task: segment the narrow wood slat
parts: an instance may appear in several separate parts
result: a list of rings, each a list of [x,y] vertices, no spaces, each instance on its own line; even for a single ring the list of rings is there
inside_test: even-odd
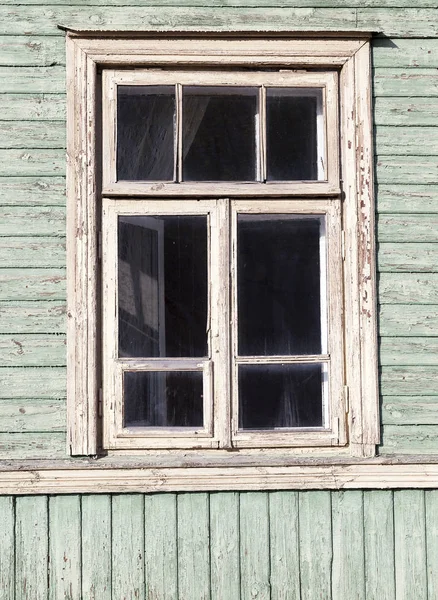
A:
[[[390,155],[423,156],[438,155],[437,127],[429,126],[418,127],[410,126],[390,126],[378,125],[375,129],[375,151],[379,156]],[[417,90],[423,90],[420,86]]]
[[[432,214],[438,212],[438,186],[430,185],[407,185],[402,183],[398,184],[381,184],[376,187],[377,206],[379,214],[388,213],[401,213],[406,214],[425,213]]]
[[[0,121],[0,147],[3,149],[26,148],[24,149],[45,148],[58,148],[65,149],[65,121],[12,121]],[[0,77],[2,75],[0,69]]]
[[[56,94],[0,94],[0,112],[2,119],[6,121],[27,120],[49,121],[66,119],[66,98],[65,94],[58,95]]]
[[[382,273],[379,275],[378,296],[381,304],[407,304],[411,305],[420,304],[436,304],[438,297],[438,274],[432,273],[427,274],[417,273]]]
[[[438,156],[423,156],[419,157],[409,156],[378,156],[376,159],[376,169],[377,183],[394,184],[394,183],[405,184],[432,184],[436,185],[438,182]],[[435,121],[438,117],[438,112],[435,118]]]
[[[5,36],[0,36],[0,65],[5,66],[49,66],[55,63],[61,65],[65,65],[65,45],[62,37],[54,38],[55,37],[21,35],[15,36],[6,34]],[[22,91],[22,90],[9,89],[9,83],[2,79],[2,83],[6,87],[2,88],[4,93],[11,91]],[[33,91],[49,92],[45,84],[43,89],[36,89]],[[26,85],[34,86],[30,82]],[[38,73],[35,74],[38,80]]]
[[[373,75],[373,89],[375,96],[402,97],[404,96],[409,97],[417,96],[426,97],[438,97],[438,83],[436,73],[436,69],[402,68],[375,68]]]
[[[178,598],[182,600],[197,599],[210,599],[210,559],[209,546],[210,542],[209,533],[209,501],[208,494],[202,493],[194,494],[179,494],[177,500],[177,511],[178,515],[177,528],[178,563]]]
[[[80,597],[81,591],[81,524],[80,497],[75,495],[49,497],[49,600],[75,600]]]
[[[419,255],[433,250],[434,246],[424,246],[425,242],[437,244],[438,240],[438,214],[421,215],[385,215],[379,215],[378,222],[378,236],[379,242],[392,242],[396,241],[399,244],[409,242],[420,242],[421,244],[415,247],[410,246],[406,246],[406,251],[413,250]],[[395,249],[395,244],[389,249],[391,250]],[[381,248],[379,245],[379,253]]]
[[[46,496],[24,496],[16,498],[16,514],[15,537],[16,548],[15,565],[15,598],[22,600],[47,600],[48,596],[48,500]]]
[[[65,302],[13,302],[8,304],[0,303],[0,333],[9,335],[13,334],[41,334],[48,333],[52,334],[61,333],[65,333],[66,309]]]
[[[332,547],[331,502],[331,493],[326,491],[299,492],[299,540],[301,591],[301,600],[313,600],[316,589],[322,598],[331,599],[332,562],[333,556]]]
[[[0,236],[7,236],[16,237],[18,232],[22,236],[39,236],[56,237],[65,236],[65,207],[37,206],[4,206],[0,208]],[[0,178],[0,185],[2,181]]]
[[[365,600],[364,540],[363,517],[363,491],[352,491],[344,492],[332,492],[332,519],[333,533],[332,598],[345,598],[359,600]]]
[[[380,307],[379,322],[381,336],[426,336],[434,336],[438,335],[438,305],[408,305],[410,304],[399,305],[385,304]]]
[[[57,459],[66,458],[66,434],[57,432],[45,433],[11,433],[0,433],[0,460],[25,460],[30,459],[34,460],[43,459]]]
[[[366,600],[396,600],[395,579],[395,561],[393,505],[393,492],[386,491],[364,491],[364,519],[365,565]]]
[[[65,267],[66,262],[65,241],[63,238],[48,237],[49,238],[15,237],[0,237],[0,253],[2,265],[9,268],[32,267]]]
[[[2,399],[0,403],[0,432],[63,432],[66,428],[66,417],[65,400],[49,400],[29,398],[30,399]]]
[[[325,0],[257,0],[257,7],[275,8],[320,7],[338,7],[343,8],[345,5],[345,0],[331,0],[328,2]],[[150,0],[92,0],[86,3],[89,6],[125,6],[129,7],[136,6],[150,6]],[[159,7],[171,6],[205,7],[207,4],[206,0],[159,0]],[[348,7],[382,7],[382,0],[348,0]],[[254,0],[227,0],[226,7],[244,8],[254,6]],[[392,7],[410,7],[413,5],[407,0],[385,0],[384,6],[389,8]],[[81,0],[51,0],[50,4],[54,6],[82,6]],[[435,8],[434,0],[419,0],[416,7]],[[222,8],[224,7],[224,0],[210,0],[207,6]],[[43,0],[24,0],[19,3],[23,5],[40,5]],[[4,0],[3,5],[13,5],[17,4],[17,0]]]
[[[395,565],[397,600],[411,600],[415,598],[427,598],[427,573],[425,527],[425,505],[424,490],[406,490],[402,492],[394,491],[395,557]]]
[[[438,367],[434,366],[414,366],[386,367],[381,367],[381,392],[385,395],[398,395],[402,396],[421,395],[432,395],[436,393],[438,381]]]
[[[414,365],[431,366],[438,365],[438,337],[407,337],[397,338],[392,337],[388,338],[382,338],[380,342],[380,364],[386,366],[397,366]]]
[[[66,296],[66,273],[65,269],[40,269],[0,269],[0,301],[35,300],[64,300]]]
[[[384,425],[438,425],[438,395],[433,395],[429,396],[383,396],[382,400],[381,415],[381,420]]]
[[[113,599],[134,598],[140,600],[145,600],[144,547],[144,500],[142,495],[137,494],[113,495],[112,502],[112,595]]]
[[[0,149],[0,176],[50,176],[65,175],[66,159],[65,150],[61,149],[39,149],[32,148],[28,149]]]
[[[378,266],[380,272],[420,272],[429,273],[438,272],[438,243],[398,243],[384,242],[379,244],[378,251]],[[406,237],[419,238],[432,238],[434,234],[431,227],[425,226],[425,223],[421,223],[419,227],[415,229],[411,233],[406,229],[400,228],[400,238]],[[386,236],[397,239],[392,237],[392,230],[398,227],[395,222],[399,222],[403,220],[399,218],[383,224],[382,229],[378,228],[384,239]]]
[[[257,598],[257,600],[270,600],[270,551],[269,528],[269,500],[267,492],[246,492],[240,494],[240,554],[241,594],[242,600],[248,598]]]
[[[65,177],[38,177],[2,177],[0,180],[0,205],[16,208],[27,206],[37,206],[41,207],[54,206],[60,206],[65,207],[66,202],[65,193]],[[22,228],[16,227],[15,234],[19,231],[22,236],[23,234]],[[3,216],[0,223],[4,223]],[[65,225],[63,229],[65,232]]]
[[[426,545],[427,567],[428,599],[438,598],[438,490],[429,490],[425,492],[425,509],[426,531]]]
[[[222,600],[226,598],[240,599],[240,572],[239,539],[239,494],[235,492],[220,492],[210,494],[210,523],[211,567],[211,600]]]
[[[145,575],[147,592],[146,597],[150,600],[157,598],[164,600],[177,600],[178,596],[177,534],[177,513],[176,508],[177,498],[176,494],[152,494],[145,496],[145,520],[144,524],[145,530]]]
[[[384,425],[382,432],[382,444],[379,448],[380,455],[399,455],[403,454],[408,455],[436,455],[437,449],[438,426],[434,425],[404,425],[400,426],[392,425]]]
[[[375,38],[372,43],[372,47],[373,63],[374,67],[393,67],[404,68],[408,67],[421,68],[434,68],[438,67],[438,42],[437,38],[419,40],[415,39],[404,39],[400,38],[393,40],[386,38]]]
[[[437,33],[436,12],[436,8],[426,9],[419,9],[411,7],[391,9],[381,5],[380,7],[370,8],[358,8],[356,16],[356,26],[367,31],[376,31],[390,37],[436,37]]]
[[[377,125],[394,126],[436,126],[438,114],[437,102],[434,98],[424,97],[393,98],[377,97],[374,104],[374,120]],[[417,92],[421,95],[421,89]]]
[[[271,600],[292,600],[301,598],[300,585],[300,557],[298,492],[284,492],[270,492],[269,497],[270,566]]]
[[[14,600],[15,596],[14,590],[15,586],[15,504],[14,497],[10,496],[2,496],[0,499],[0,589],[2,600]]]
[[[103,494],[99,495],[82,495],[81,500],[81,552],[82,600],[112,600],[111,587],[111,496]]]
[[[66,379],[66,369],[62,367],[4,367],[0,369],[0,398],[44,398],[48,399],[65,398]]]
[[[65,93],[66,86],[65,81],[65,67],[62,65],[54,66],[0,66],[0,78],[2,82],[2,92],[14,94],[61,94]],[[59,38],[42,38],[53,41]],[[1,39],[5,39],[0,37],[0,49],[2,43]],[[2,62],[7,62],[4,56]],[[52,60],[47,62],[51,64]],[[8,35],[6,39],[10,39]]]

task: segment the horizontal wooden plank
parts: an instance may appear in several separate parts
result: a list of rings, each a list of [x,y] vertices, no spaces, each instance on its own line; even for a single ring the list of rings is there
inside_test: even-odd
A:
[[[434,395],[438,388],[438,366],[416,366],[410,365],[408,366],[383,366],[381,369],[381,375],[380,382],[382,395],[412,396],[413,395]]]
[[[65,239],[53,237],[0,237],[0,253],[2,266],[10,268],[31,267],[65,267],[66,262],[65,245]]]
[[[6,31],[6,35],[0,37],[0,66],[38,66],[65,65],[65,45],[62,37],[55,38],[51,37],[20,35],[16,36],[10,35]],[[13,91],[19,91],[10,89],[8,82],[2,79],[2,92]],[[33,91],[50,91],[45,88],[40,90],[36,89]]]
[[[380,125],[375,128],[375,151],[379,156],[390,155],[425,156],[438,155],[438,127],[426,127],[384,126]]]
[[[385,183],[397,183],[412,184],[416,183],[423,184],[438,184],[438,156],[421,156],[417,157],[405,156],[378,156],[376,159],[376,177],[378,184]]]
[[[24,268],[22,269],[0,269],[0,301],[13,300],[64,300],[66,295],[66,274],[65,269],[56,269]]]
[[[66,340],[65,335],[43,334],[15,334],[10,336],[0,335],[0,366],[66,366]]]
[[[371,8],[357,8],[357,27],[366,30],[380,33],[386,36],[395,37],[436,37],[438,32],[438,27],[436,15],[436,7],[431,9],[403,8],[391,9],[381,5],[379,7]]]
[[[66,397],[66,369],[63,367],[0,367],[0,398],[14,399],[27,399],[31,398],[38,399],[61,399]]]
[[[255,6],[255,0],[218,0],[175,0],[158,0],[157,7],[166,7],[173,6],[180,7],[184,6],[189,7],[203,7],[208,6],[221,8],[225,7],[244,8]],[[259,7],[274,8],[323,7],[345,7],[346,3],[345,0],[257,0],[256,5]],[[349,7],[410,7],[413,5],[407,0],[348,0]],[[110,7],[119,6],[134,7],[147,6],[151,6],[151,0],[87,0],[87,6],[106,6]],[[83,0],[50,0],[50,5],[55,6],[82,6]],[[433,0],[418,0],[417,7],[435,8],[436,5]],[[20,0],[20,5],[43,5],[42,0]],[[18,4],[18,0],[4,0],[3,5],[13,5]]]
[[[2,120],[14,121],[15,120],[47,120],[51,121],[56,120],[64,120],[66,117],[66,98],[64,94],[6,94],[0,94],[0,113]]]
[[[402,39],[374,38],[372,44],[372,55],[374,67],[389,67],[404,68],[408,67],[421,68],[438,68],[438,39],[434,38],[430,39]]]
[[[379,347],[380,364],[384,366],[403,366],[410,365],[433,366],[438,365],[438,337],[381,337]]]
[[[64,149],[0,149],[0,176],[35,176],[40,175],[49,176],[64,175],[66,170],[66,154]]]
[[[438,454],[438,425],[407,425],[403,426],[391,425],[385,425],[382,429],[382,444],[379,449],[380,455],[393,454]]]
[[[378,254],[378,270],[381,272],[438,272],[438,243],[379,243]],[[415,231],[412,235],[419,235]],[[384,231],[383,235],[387,234]]]
[[[374,121],[377,125],[394,126],[436,126],[438,118],[438,104],[435,98],[426,97],[401,97],[376,97],[374,104]],[[417,93],[421,96],[421,88],[419,88]]]
[[[62,458],[66,456],[66,433],[53,432],[51,433],[0,433],[0,459],[14,460],[25,459],[51,459]]]
[[[428,243],[438,242],[438,214],[427,215],[425,214],[415,215],[395,214],[393,215],[385,214],[378,217],[378,240],[382,242],[390,242],[395,241],[400,242],[430,242]],[[422,250],[426,251],[431,249],[431,246],[427,246]],[[417,252],[421,253],[421,247],[417,247]],[[412,245],[405,251],[413,250]]]
[[[381,418],[384,425],[438,425],[438,396],[386,396],[382,398]]]
[[[65,302],[46,302],[22,302],[0,303],[0,333],[11,335],[23,334],[27,335],[32,334],[48,334],[65,333],[66,327],[66,309]]]
[[[48,122],[44,121],[0,121],[0,148],[4,149],[19,148],[31,149],[36,148],[65,149],[66,135],[66,126],[65,121],[52,121]]]
[[[378,290],[378,296],[381,304],[438,304],[438,274],[404,273],[381,273],[379,277]]]
[[[65,206],[66,202],[65,191],[65,177],[34,177],[4,177],[0,178],[0,205],[17,207],[30,206]],[[21,228],[14,231],[22,233]],[[0,219],[1,224],[3,219]]]
[[[37,206],[4,206],[0,208],[0,236],[10,236],[15,237],[19,231],[21,236],[61,237],[65,236],[65,207]],[[0,189],[1,187],[1,178],[0,180]]]
[[[396,336],[427,336],[438,336],[438,305],[431,304],[427,305],[411,304],[382,304],[379,310],[379,332],[381,336],[390,336],[393,338]]]
[[[394,68],[375,68],[373,74],[373,88],[375,96],[386,97],[410,97],[414,96],[429,97],[438,97],[438,80],[436,68],[425,69],[415,68],[406,69]]]
[[[0,66],[0,78],[2,82],[2,93],[15,94],[64,94],[66,90],[66,74],[64,65],[57,65],[53,66]],[[44,38],[50,40],[59,40],[59,38]]]
[[[62,432],[66,430],[66,404],[65,399],[50,400],[44,399],[3,399],[0,403],[0,433],[29,432]]]
[[[430,185],[408,185],[402,183],[398,184],[379,184],[376,188],[376,199],[378,212],[382,214],[391,213],[401,213],[405,214],[418,213],[438,213],[438,186]]]

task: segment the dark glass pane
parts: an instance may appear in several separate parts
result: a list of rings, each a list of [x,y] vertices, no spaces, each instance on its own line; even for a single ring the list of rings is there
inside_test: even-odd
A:
[[[124,372],[124,427],[131,427],[138,426],[145,427],[203,427],[203,373],[194,371],[174,371],[172,372]]]
[[[267,179],[271,181],[294,180],[318,180],[318,170],[317,114],[322,103],[322,92],[318,90],[309,91],[309,95],[305,95],[305,91],[269,88],[267,94]],[[325,178],[321,175],[321,179]]]
[[[183,141],[182,145],[183,155],[183,181],[252,181],[256,179],[256,133],[257,89],[223,87],[209,88],[195,87],[183,88]]]
[[[321,364],[284,364],[268,365],[239,365],[239,429],[267,429],[297,427],[321,427],[323,423],[323,381]]]
[[[118,223],[118,256],[119,262],[118,283],[119,333],[119,356],[124,357],[202,357],[207,355],[207,216],[159,216],[155,217],[133,216],[120,216]]]
[[[117,113],[117,180],[174,180],[174,146],[175,94],[173,86],[118,86]]]
[[[238,216],[237,244],[238,286],[238,338],[240,355],[278,355],[321,354],[320,277],[320,231],[321,221],[319,217],[300,218],[295,215],[242,215]]]

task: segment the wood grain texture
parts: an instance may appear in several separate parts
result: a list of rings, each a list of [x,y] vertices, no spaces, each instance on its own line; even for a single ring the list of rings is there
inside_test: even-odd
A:
[[[394,521],[395,529],[394,540],[396,552],[395,557],[395,565],[397,600],[410,600],[414,598],[427,598],[427,572],[425,526],[425,501],[424,492],[420,490],[411,490],[402,494],[398,491],[394,491]]]
[[[104,494],[100,495],[87,495],[81,496],[81,556],[82,600],[112,600],[111,585],[111,496]]]
[[[396,126],[432,126],[436,125],[438,114],[437,102],[434,98],[426,97],[391,98],[381,97],[376,97],[374,104],[374,120],[377,125]]]
[[[54,496],[49,498],[49,600],[75,600],[81,596],[81,529],[80,498],[77,494],[69,496]]]
[[[401,183],[399,184],[379,184],[376,188],[377,206],[379,214],[394,213],[406,214],[425,213],[432,214],[438,212],[438,186],[421,184],[416,185]]]
[[[146,595],[147,600],[154,600],[159,598],[163,600],[177,600],[178,596],[177,534],[177,494],[153,494],[145,496],[145,563]]]
[[[0,398],[44,398],[48,399],[65,398],[65,390],[66,386],[65,377],[66,370],[62,367],[2,367],[0,370]]]
[[[56,267],[60,268],[65,266],[66,261],[65,244],[65,239],[52,237],[45,238],[41,237],[34,238],[30,237],[0,237],[0,247],[1,265],[10,268],[36,267],[41,268]]]
[[[65,303],[61,302],[15,302],[7,303],[0,303],[0,334],[41,334],[48,333],[52,334],[65,333],[66,309]]]
[[[438,395],[432,395],[430,396],[385,396],[382,398],[381,417],[383,425],[438,425]]]
[[[52,149],[56,148],[65,149],[65,121],[52,121],[48,122],[40,121],[19,121],[0,121],[0,145],[2,149],[37,149],[47,148]],[[0,77],[2,76],[0,70]]]
[[[373,88],[375,96],[400,97],[413,97],[421,95],[421,97],[438,97],[438,85],[436,69],[407,68],[375,68],[373,75]]]
[[[26,35],[21,35],[23,32],[16,36],[10,35],[0,36],[0,65],[8,67],[13,66],[22,67],[33,66],[43,66],[48,67],[55,64],[65,65],[65,44],[62,37],[55,38],[51,37]],[[33,91],[50,92],[53,91],[48,81],[42,89],[36,89]],[[10,89],[9,83],[1,81],[5,86],[2,90],[3,94],[9,91],[23,91],[21,90]],[[30,82],[25,86],[38,85]],[[38,79],[37,71],[35,74]],[[28,91],[27,87],[24,91]]]
[[[64,399],[56,400],[32,399],[3,399],[0,403],[0,432],[8,433],[15,432],[61,432],[66,430],[65,420],[66,412]]]
[[[425,518],[426,540],[427,572],[428,594],[428,598],[431,599],[438,597],[438,490],[425,491]]]
[[[65,206],[66,202],[65,195],[65,177],[13,177],[9,178],[5,177],[1,178],[0,195],[0,205],[13,207],[34,206],[44,207],[51,206]],[[22,228],[18,225],[15,230],[15,235],[18,231],[23,236]],[[0,222],[3,222],[3,216]],[[65,225],[62,230],[65,231]],[[25,222],[21,224],[25,226]]]
[[[177,495],[177,504],[178,517],[177,526],[178,564],[178,600],[210,600],[210,555],[209,546],[210,542],[209,531],[209,501],[208,494],[201,493]]]
[[[227,598],[240,599],[240,562],[239,517],[239,493],[216,493],[210,494],[210,542],[211,548],[210,552],[211,558],[211,600],[220,600]]]
[[[432,243],[414,243],[410,242],[404,243],[398,243],[385,242],[379,243],[378,254],[378,266],[380,272],[413,272],[432,273],[438,271],[438,245],[436,242]],[[432,227],[424,227],[424,221],[420,223],[420,227],[413,227],[411,232],[410,227],[403,228],[398,225],[405,219],[397,217],[386,220],[379,229],[379,237],[385,239],[391,238],[391,232],[396,229],[400,231],[401,242],[405,236],[418,239],[432,239],[438,236],[432,231]],[[433,216],[430,216],[430,221],[434,221]],[[379,225],[382,221],[379,218]]]
[[[393,495],[392,491],[371,491],[364,494],[364,528],[366,600],[396,600],[394,553],[395,555],[394,538]]]
[[[144,545],[144,498],[141,494],[113,495],[112,502],[112,591],[113,598],[120,598],[120,600],[145,600]]]
[[[0,497],[0,592],[3,600],[14,600],[15,576],[15,499],[10,496]]]
[[[257,0],[257,6],[269,8],[325,7],[329,6],[343,8],[346,4],[345,0],[304,0]],[[413,5],[407,0],[348,0],[348,6],[353,7],[386,7],[388,8],[409,7]],[[125,6],[129,7],[138,6],[150,6],[150,0],[87,0],[87,6],[105,6],[109,7],[120,6]],[[250,8],[254,6],[254,0],[210,0],[208,6],[222,8],[225,6],[239,8]],[[206,7],[206,0],[158,0],[157,7],[173,6],[198,7]],[[81,6],[81,0],[50,0],[50,4],[56,6]],[[417,8],[435,8],[436,6],[433,0],[418,0]],[[20,2],[21,5],[43,5],[42,0],[25,0]],[[3,0],[4,6],[17,4],[17,0]]]
[[[14,433],[9,432],[7,433],[0,433],[0,460],[7,460],[45,459],[49,460],[66,458],[66,436],[65,432],[35,433],[36,432]]]
[[[361,491],[347,492],[332,492],[333,556],[332,598],[348,598],[352,600],[365,600],[364,532],[363,525],[363,495]]]
[[[49,121],[65,119],[66,113],[66,108],[65,106],[66,98],[64,94],[59,95],[55,94],[0,94],[0,113],[2,116],[2,120],[9,121],[22,120],[20,119],[28,120]]]
[[[54,66],[0,66],[0,77],[2,81],[2,92],[13,94],[64,94],[66,89],[65,80],[65,67],[62,65]],[[58,40],[58,38],[42,38],[51,41]],[[5,38],[0,38],[0,46],[2,39],[10,39],[9,37]],[[26,63],[31,61],[22,61]]]
[[[301,599],[299,525],[298,492],[270,492],[269,497],[269,531],[270,553],[270,572],[271,600],[297,600]]]
[[[415,157],[394,155],[396,156],[378,156],[376,159],[376,179],[378,184],[383,183],[391,184],[398,183],[404,183],[411,184],[416,183],[437,185],[438,181],[438,156],[425,156]]]
[[[375,129],[375,151],[380,156],[390,155],[423,156],[438,155],[438,131],[437,127],[431,126],[416,127],[412,126],[392,126],[378,125]]]
[[[361,8],[357,9],[356,18],[356,26],[365,30],[382,33],[386,36],[395,37],[437,37],[438,31],[438,27],[436,17],[436,8],[419,10],[413,7],[405,8],[399,8],[394,10],[388,9],[385,5],[373,8]]]
[[[65,208],[61,207],[41,206],[8,206],[0,207],[0,236],[9,236],[14,237],[18,235],[23,236],[65,237]]]
[[[0,149],[0,176],[36,176],[43,175],[50,176],[65,175],[66,160],[65,150],[61,149],[31,148],[29,149]]]
[[[65,269],[0,269],[0,301],[35,300],[64,300],[66,295],[66,278]]]
[[[433,214],[427,215],[387,215],[385,214],[378,217],[378,236],[379,242],[391,242],[396,239],[397,244],[392,244],[388,250],[395,250],[398,244],[403,242],[403,247],[406,246],[406,252],[410,250],[419,255],[426,253],[432,249],[434,245],[424,245],[425,242],[437,244],[438,240],[438,215]],[[421,244],[415,248],[404,244],[406,242],[420,242]],[[382,248],[379,244],[379,253]],[[386,251],[384,245],[382,250]]]
[[[252,598],[258,600],[270,600],[270,551],[269,528],[269,498],[267,493],[244,492],[240,494],[240,553],[241,599]]]
[[[438,275],[434,273],[425,274],[419,273],[381,273],[379,276],[379,287],[378,285],[379,300],[381,304],[408,304],[412,305],[419,304],[437,304],[438,296]]]
[[[438,368],[435,366],[411,366],[389,367],[381,367],[381,390],[383,395],[397,395],[401,396],[420,395],[432,395],[436,392],[438,377]]]
[[[16,498],[16,511],[15,534],[16,551],[15,572],[15,598],[22,600],[47,600],[48,596],[48,499],[44,496],[34,497],[25,496]]]
[[[379,319],[381,335],[394,337],[399,336],[434,336],[438,335],[438,306],[434,305],[395,305],[387,304],[380,307],[380,315]],[[425,338],[424,342],[427,348],[428,341]]]
[[[436,38],[428,39],[403,39],[403,33],[399,38],[391,40],[391,39],[378,38],[373,40],[372,47],[373,67],[418,68],[438,68],[438,41]]]
[[[438,365],[438,337],[391,337],[389,338],[381,338],[380,345],[380,364],[386,366],[422,365],[427,366]]]
[[[438,426],[434,425],[384,425],[382,432],[382,444],[379,449],[380,455],[429,455],[436,455],[437,451]]]

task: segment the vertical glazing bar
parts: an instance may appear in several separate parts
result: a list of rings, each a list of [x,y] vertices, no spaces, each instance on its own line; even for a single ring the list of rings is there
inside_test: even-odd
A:
[[[320,217],[320,233],[319,248],[320,270],[320,309],[321,331],[321,354],[327,354],[328,352],[327,345],[328,347],[327,314],[327,252],[326,247],[327,243],[326,228],[326,217]]]
[[[259,182],[265,182],[267,178],[267,164],[266,141],[266,89],[264,85],[259,88],[258,134],[257,157]]]
[[[175,91],[176,95],[176,118],[175,137],[176,135],[175,144],[174,179],[177,183],[182,181],[182,159],[183,155],[182,144],[183,135],[182,134],[182,85],[177,82]]]
[[[324,116],[325,112],[326,98],[326,90],[324,87],[321,94],[316,93],[316,114],[317,136],[317,180],[326,180],[326,166],[327,156],[325,140],[325,124],[326,120]]]

